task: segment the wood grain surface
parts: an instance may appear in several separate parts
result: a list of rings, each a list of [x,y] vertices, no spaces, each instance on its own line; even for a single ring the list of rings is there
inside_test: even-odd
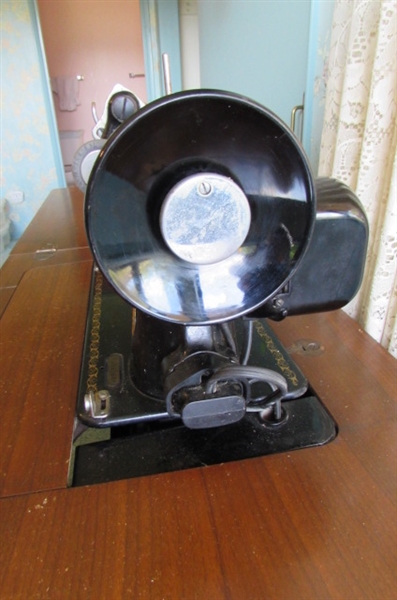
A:
[[[83,216],[83,194],[76,186],[64,189],[53,190],[38,211],[35,217],[23,235],[13,248],[12,254],[19,254],[35,252],[39,249],[47,249],[53,246],[58,250],[84,247],[88,245]]]
[[[2,445],[0,456],[0,496],[11,495],[65,486],[69,459],[71,436],[77,392],[87,305],[87,290],[92,269],[92,260],[80,263],[31,269],[24,275],[0,321],[0,337],[2,412],[0,423],[0,437]]]
[[[213,466],[86,487],[65,489],[92,262],[80,260],[66,264],[42,266],[27,270],[19,281],[0,322],[2,401],[0,449],[0,600],[63,599],[238,600],[397,600],[396,494],[397,468],[396,444],[397,362],[343,312],[295,317],[271,325],[285,346],[292,348],[300,339],[317,341],[324,351],[317,355],[304,353],[292,355],[338,423],[340,433],[334,442],[322,447]],[[73,210],[64,225],[76,226]],[[33,224],[39,236],[39,223]]]
[[[1,316],[24,274],[31,269],[35,268],[72,263],[83,261],[92,260],[92,253],[88,247],[81,247],[83,248],[66,249],[48,253],[42,254],[35,252],[19,254],[11,254],[0,271],[0,316]]]
[[[84,208],[84,195],[76,186],[65,189],[53,190],[40,208],[37,214],[13,249],[10,255],[0,271],[0,316],[2,315],[24,273],[29,269],[44,266],[77,262],[81,260],[92,260],[92,255],[88,245],[83,216]]]

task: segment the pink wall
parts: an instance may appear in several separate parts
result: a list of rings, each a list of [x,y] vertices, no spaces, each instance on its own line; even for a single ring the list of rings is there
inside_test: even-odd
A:
[[[60,111],[58,99],[54,94],[54,102],[59,130],[84,130],[84,143],[92,138],[92,130],[94,123],[91,113],[91,102],[96,101],[98,116],[102,115],[106,100],[114,84],[119,83],[130,89],[146,102],[146,78],[129,79],[129,73],[144,73],[144,61],[139,0],[85,0],[77,2],[76,0],[38,0],[38,5],[47,61],[50,77],[83,75],[84,81],[79,82],[79,96],[80,104],[75,111]]]

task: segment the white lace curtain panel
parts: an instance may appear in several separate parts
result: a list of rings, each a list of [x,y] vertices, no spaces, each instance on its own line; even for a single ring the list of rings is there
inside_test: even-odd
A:
[[[354,190],[364,207],[369,221],[370,230],[369,247],[363,284],[356,298],[346,307],[346,311],[361,324],[366,331],[397,357],[397,331],[396,322],[397,300],[397,0],[335,0],[329,61],[329,69],[325,105],[325,113],[320,152],[319,175],[334,177],[346,183]]]

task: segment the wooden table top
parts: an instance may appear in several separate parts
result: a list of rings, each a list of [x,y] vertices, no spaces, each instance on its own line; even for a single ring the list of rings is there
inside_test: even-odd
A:
[[[0,599],[92,599],[281,600],[393,600],[397,599],[396,492],[397,470],[396,361],[343,312],[293,317],[271,325],[287,348],[300,339],[318,340],[325,348],[322,354],[293,356],[338,423],[340,435],[327,446],[212,466],[67,490],[66,483],[92,262],[88,255],[77,252],[55,262],[39,261],[14,277],[12,291],[0,322],[2,409],[0,427]],[[86,248],[82,225],[82,194],[57,190],[49,198],[12,255],[31,254],[47,243],[57,244],[59,250]],[[39,224],[50,213],[53,226],[50,236]],[[62,228],[56,220],[62,215]]]

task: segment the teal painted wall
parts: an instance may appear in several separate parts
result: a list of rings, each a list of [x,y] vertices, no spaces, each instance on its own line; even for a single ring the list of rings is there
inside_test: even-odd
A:
[[[292,107],[301,104],[304,96],[305,107],[303,121],[301,113],[297,113],[296,133],[302,133],[302,141],[315,175],[317,174],[324,112],[326,86],[328,74],[328,60],[332,23],[334,0],[198,0],[199,14],[201,81],[202,87],[218,88],[237,92],[252,98],[274,111],[289,125]]]
[[[20,204],[8,205],[9,218],[11,219],[11,235],[15,239],[21,235],[51,190],[65,185],[62,166],[57,159],[59,152],[59,144],[52,128],[51,104],[40,47],[40,36],[35,19],[35,3],[31,0],[1,0],[1,25],[2,33],[1,60],[1,100],[2,110],[0,194],[3,199],[9,191],[23,191],[24,201]]]
[[[301,104],[306,82],[306,72],[310,18],[310,0],[263,0],[259,1],[243,0],[198,0],[200,47],[201,82],[202,88],[216,88],[236,92],[252,98],[275,112],[289,125],[292,107]]]
[[[334,0],[312,0],[312,5],[310,25],[310,39],[308,56],[307,75],[305,98],[305,113],[303,127],[303,144],[308,155],[314,174],[317,176],[324,115],[326,87],[328,76],[328,64],[334,5]]]

